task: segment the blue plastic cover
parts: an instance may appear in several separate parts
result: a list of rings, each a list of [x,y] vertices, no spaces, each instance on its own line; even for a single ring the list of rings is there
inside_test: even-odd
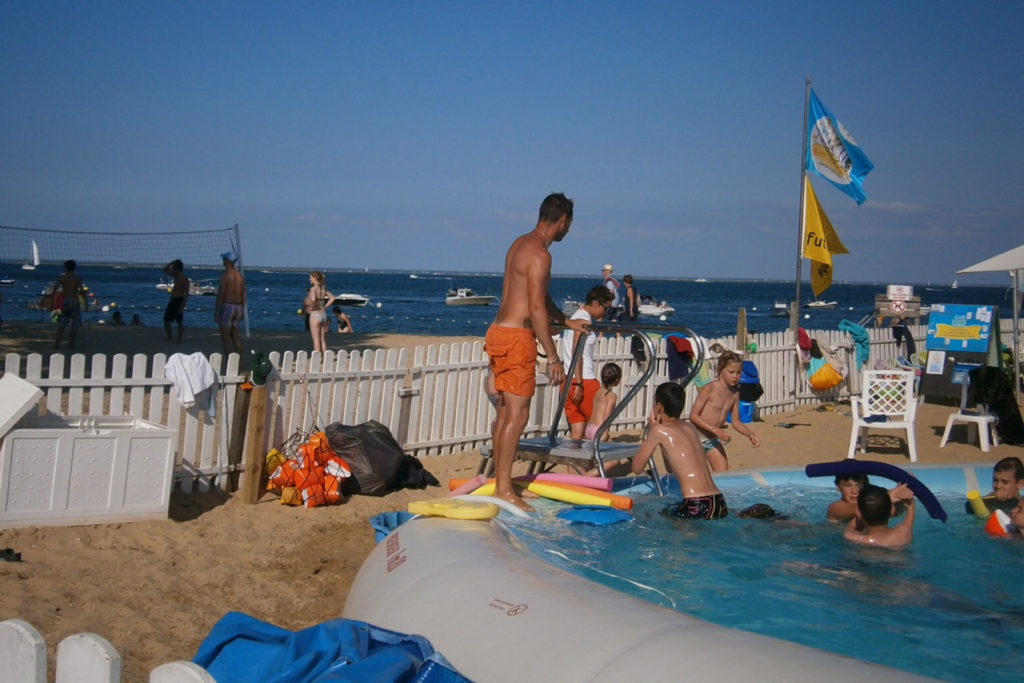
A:
[[[557,513],[558,517],[574,523],[585,523],[599,525],[607,525],[622,521],[628,521],[634,518],[628,513],[608,506],[579,504],[562,510]]]
[[[355,620],[335,619],[295,632],[284,629],[239,612],[229,612],[217,622],[200,645],[193,662],[203,667],[220,683],[321,683],[347,681],[385,681],[423,683],[444,681],[453,683],[466,681],[424,637],[398,633]]]

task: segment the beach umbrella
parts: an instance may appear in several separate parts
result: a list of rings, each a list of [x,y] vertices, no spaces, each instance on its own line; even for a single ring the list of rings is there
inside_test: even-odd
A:
[[[1024,268],[1024,244],[1013,249],[1003,252],[983,261],[958,271],[956,273],[1010,271],[1013,291],[1013,350],[1012,354],[1014,365],[1014,387],[1017,404],[1021,404],[1020,349],[1020,331],[1019,326],[1020,306],[1019,289],[1021,273]]]

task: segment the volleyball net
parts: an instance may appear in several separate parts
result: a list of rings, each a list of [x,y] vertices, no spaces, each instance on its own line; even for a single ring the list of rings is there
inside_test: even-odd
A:
[[[111,232],[46,229],[0,226],[0,263],[29,265],[52,264],[59,265],[70,258],[81,264],[159,266],[180,258],[187,267],[202,266],[221,267],[221,253],[234,251],[241,265],[242,259],[239,225],[225,228],[183,231],[139,232]]]

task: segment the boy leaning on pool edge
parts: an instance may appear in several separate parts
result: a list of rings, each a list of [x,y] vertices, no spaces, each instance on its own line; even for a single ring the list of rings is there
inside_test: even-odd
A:
[[[685,403],[685,389],[674,382],[665,382],[655,389],[653,409],[649,417],[649,429],[633,460],[631,469],[634,474],[642,473],[657,447],[661,447],[664,459],[680,484],[683,499],[679,504],[671,506],[665,511],[672,515],[687,519],[719,519],[728,516],[728,509],[724,497],[713,480],[710,465],[696,428],[687,420],[681,418]]]

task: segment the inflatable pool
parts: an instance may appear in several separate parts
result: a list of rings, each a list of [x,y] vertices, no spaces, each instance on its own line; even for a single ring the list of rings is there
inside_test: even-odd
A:
[[[342,616],[405,633],[424,635],[462,674],[474,680],[491,682],[532,680],[579,681],[676,681],[689,679],[780,681],[923,681],[929,678],[778,639],[717,625],[612,590],[548,564],[514,538],[498,519],[482,521],[421,517],[402,524],[375,547],[355,577]]]

